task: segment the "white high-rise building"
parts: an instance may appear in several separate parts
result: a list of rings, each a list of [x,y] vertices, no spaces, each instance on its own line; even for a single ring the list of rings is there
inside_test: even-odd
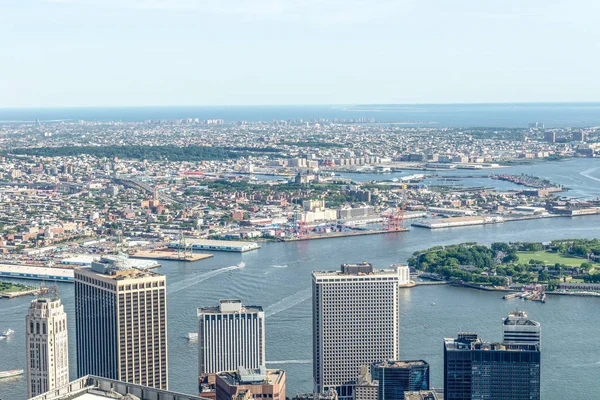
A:
[[[262,307],[256,306],[243,306],[240,300],[221,300],[219,306],[198,308],[198,316],[199,376],[227,371],[237,370],[240,366],[249,369],[259,369],[265,367],[265,319]]]
[[[540,323],[529,319],[525,311],[518,311],[518,310],[509,313],[508,317],[503,319],[503,343],[528,344],[537,344],[541,346],[541,327]]]
[[[399,359],[399,303],[398,299],[399,283],[398,270],[375,270],[371,264],[342,264],[341,271],[313,272],[312,277],[313,299],[313,368],[314,390],[318,394],[332,389],[336,390],[340,399],[347,400],[352,398],[355,384],[361,366],[369,365],[375,361]]]
[[[26,320],[27,376],[28,398],[35,396],[65,385],[69,384],[68,336],[67,327],[67,316],[59,298],[48,299],[40,298],[31,302]]]

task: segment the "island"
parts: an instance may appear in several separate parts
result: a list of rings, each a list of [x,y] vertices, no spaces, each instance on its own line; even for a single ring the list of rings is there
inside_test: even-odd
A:
[[[445,246],[436,246],[426,250],[415,252],[408,262],[409,266],[414,269],[420,278],[435,280],[486,290],[511,291],[528,291],[534,293],[533,299],[545,300],[545,294],[571,294],[600,296],[600,239],[562,239],[548,242],[535,242],[493,243],[489,246],[472,242]]]

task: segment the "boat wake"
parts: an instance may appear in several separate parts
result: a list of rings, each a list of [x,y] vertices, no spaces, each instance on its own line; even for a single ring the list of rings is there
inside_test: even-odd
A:
[[[199,276],[194,277],[168,285],[167,290],[168,294],[170,295],[177,292],[195,285],[199,283],[226,272],[234,270],[243,268],[245,266],[240,264],[238,265],[220,268],[206,273]]]
[[[312,364],[313,361],[310,359],[300,359],[296,360],[290,360],[270,361],[266,361],[266,364]]]
[[[288,265],[272,265],[273,268],[288,268]]]
[[[595,177],[590,174],[600,169],[600,167],[596,167],[580,172],[579,173],[579,174],[587,178],[600,182],[600,178]]]
[[[265,317],[272,316],[279,313],[291,308],[307,300],[312,296],[312,287],[307,287],[309,288],[304,289],[273,304],[269,306],[265,309]]]

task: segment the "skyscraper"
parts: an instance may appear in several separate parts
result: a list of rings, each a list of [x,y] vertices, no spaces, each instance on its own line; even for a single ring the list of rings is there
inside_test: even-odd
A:
[[[540,323],[529,319],[525,311],[519,311],[509,312],[509,316],[503,319],[503,342],[506,343],[529,344],[536,344],[541,346],[541,327]]]
[[[371,374],[374,380],[378,380],[378,400],[404,400],[404,391],[417,391],[429,389],[429,364],[422,360],[416,360],[414,361],[386,361],[376,362],[371,365]]]
[[[399,282],[397,270],[375,270],[370,263],[343,264],[340,271],[313,272],[312,277],[313,301],[313,369],[314,391],[318,393],[332,389],[336,390],[340,399],[347,400],[352,398],[354,386],[359,373],[360,366],[369,365],[377,360],[398,359],[399,349],[399,319],[398,288]]]
[[[28,398],[65,385],[69,383],[68,343],[67,318],[64,308],[59,298],[55,297],[51,299],[41,298],[32,301],[26,319],[27,376]]]
[[[265,366],[265,321],[263,309],[259,306],[243,306],[240,300],[221,300],[218,307],[206,307],[198,308],[199,375],[214,374],[219,372],[237,370],[240,366],[249,369],[259,369]]]
[[[503,399],[518,400],[540,400],[540,350],[538,345],[530,344],[490,343],[482,342],[475,333],[459,333],[457,339],[444,339],[444,395],[446,400],[477,400],[482,399],[499,400]]]
[[[168,389],[166,281],[164,276],[153,272],[132,268],[126,255],[121,254],[114,256],[105,256],[98,262],[93,262],[91,267],[75,268],[75,300],[77,343],[77,371],[79,377],[90,374],[161,389]]]

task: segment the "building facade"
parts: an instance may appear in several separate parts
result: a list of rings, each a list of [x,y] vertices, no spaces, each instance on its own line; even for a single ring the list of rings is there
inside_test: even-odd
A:
[[[313,307],[313,370],[314,392],[319,393],[332,389],[336,390],[340,399],[352,399],[355,383],[361,366],[368,365],[378,360],[398,359],[399,349],[399,337],[398,270],[375,270],[370,263],[361,264],[343,264],[340,271],[316,272],[312,273]]]
[[[378,396],[379,390],[377,381],[373,381],[371,373],[369,366],[361,366],[359,369],[359,373],[354,389],[353,400],[378,400]]]
[[[77,343],[77,368],[78,376],[95,375],[107,378],[167,390],[168,384],[166,281],[163,275],[130,267],[126,255],[105,256],[98,262],[93,262],[91,267],[77,268],[74,273],[75,283],[75,300]]]
[[[67,316],[59,298],[50,299],[40,298],[31,302],[26,320],[27,378],[28,398],[33,397],[69,383],[68,333],[67,328]]]
[[[525,311],[519,311],[509,312],[509,316],[503,319],[503,342],[507,343],[526,344],[541,345],[541,327],[540,323],[530,319]]]
[[[540,361],[541,357],[539,345],[526,344],[492,343],[481,342],[475,333],[459,333],[458,338],[454,339],[444,339],[444,395],[446,400],[500,400],[504,399],[517,400],[540,400]]]
[[[259,306],[243,306],[240,300],[221,300],[218,307],[210,307],[198,308],[199,375],[212,374],[224,371],[236,370],[240,366],[250,369],[258,369],[265,366],[265,320],[263,308]]]
[[[376,362],[371,365],[371,374],[374,380],[378,381],[378,400],[404,400],[404,391],[420,391],[429,389],[429,367],[428,363],[422,360],[414,361],[388,361]]]

